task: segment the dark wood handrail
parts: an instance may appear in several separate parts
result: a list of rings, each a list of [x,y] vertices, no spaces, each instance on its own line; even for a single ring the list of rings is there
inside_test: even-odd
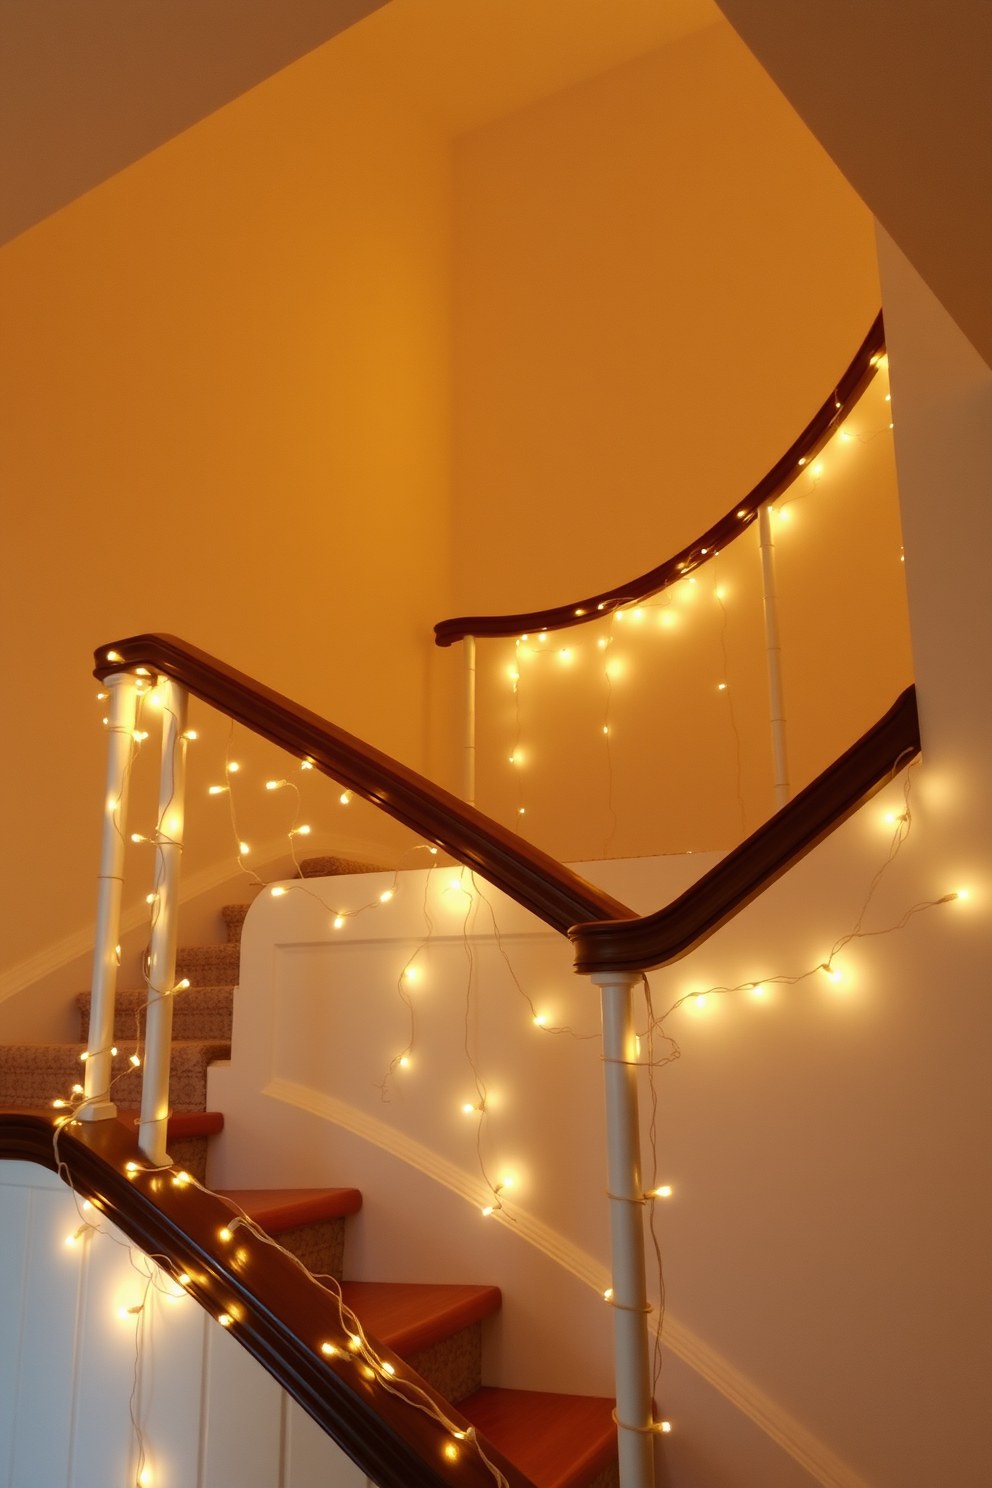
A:
[[[861,346],[836,386],[798,438],[759,483],[724,516],[695,541],[657,567],[619,587],[565,605],[539,611],[495,616],[466,616],[442,621],[434,626],[436,645],[446,647],[466,637],[509,637],[547,630],[559,630],[601,619],[618,608],[662,591],[717,555],[756,519],[760,507],[780,495],[831,437],[839,423],[846,418],[872,380],[885,349],[883,317],[880,310]]]
[[[493,1488],[494,1480],[476,1452],[465,1448],[450,1462],[443,1451],[452,1441],[440,1423],[366,1379],[349,1356],[336,1299],[286,1255],[239,1229],[237,1246],[225,1246],[219,1232],[231,1222],[231,1211],[217,1195],[174,1183],[170,1175],[148,1169],[145,1158],[121,1122],[108,1120],[63,1126],[58,1139],[59,1156],[77,1194],[99,1204],[102,1213],[138,1247],[177,1277],[189,1275],[188,1293],[213,1316],[230,1315],[232,1334],[379,1488]],[[0,1160],[27,1160],[56,1172],[53,1146],[54,1118],[41,1114],[0,1110]],[[445,1416],[467,1433],[470,1424],[390,1349],[368,1336],[377,1355],[441,1404]],[[485,1455],[500,1469],[513,1488],[533,1488],[531,1481],[484,1440]],[[339,1349],[334,1359],[320,1353],[324,1341]],[[138,1171],[128,1175],[127,1163],[137,1164]]]
[[[882,787],[921,750],[915,686],[908,687],[882,719],[799,794],[671,904],[653,914],[633,920],[572,926],[568,934],[574,945],[576,972],[588,974],[610,970],[644,971],[673,962],[693,950],[779,878]]]
[[[575,923],[595,919],[616,920],[634,916],[630,909],[526,841],[409,768],[264,685],[176,637],[152,633],[117,641],[96,651],[95,675],[101,680],[117,671],[141,668],[176,679],[192,693],[256,733],[296,755],[451,854],[563,934]]]

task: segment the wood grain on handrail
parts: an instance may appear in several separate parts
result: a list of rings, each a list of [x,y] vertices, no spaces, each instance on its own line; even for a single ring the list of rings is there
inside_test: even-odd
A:
[[[881,720],[799,794],[671,904],[653,914],[634,920],[573,926],[568,933],[575,950],[575,971],[588,974],[611,970],[646,971],[675,961],[694,949],[780,877],[881,788],[919,753],[920,741],[915,686],[908,687]]]
[[[231,1210],[220,1197],[189,1184],[175,1184],[170,1173],[150,1170],[132,1135],[116,1120],[63,1125],[58,1136],[58,1157],[75,1193],[98,1204],[104,1216],[175,1278],[188,1275],[187,1293],[216,1318],[225,1312],[233,1320],[229,1331],[379,1488],[493,1488],[494,1479],[477,1454],[466,1446],[453,1462],[444,1453],[453,1446],[450,1434],[428,1415],[368,1380],[350,1356],[335,1297],[283,1253],[241,1229],[236,1248],[224,1244],[219,1234],[231,1221]],[[0,1110],[0,1160],[26,1160],[57,1172],[53,1143],[56,1119],[43,1114]],[[468,1431],[469,1423],[391,1350],[369,1337],[378,1357],[392,1364],[397,1380],[409,1379],[436,1401],[458,1430]],[[484,1440],[484,1450],[514,1488],[533,1488],[533,1483]],[[339,1349],[330,1359],[320,1350],[325,1341]]]
[[[634,915],[630,909],[529,843],[409,768],[264,685],[176,637],[153,633],[117,641],[97,649],[95,674],[100,680],[117,671],[145,668],[151,673],[168,675],[201,699],[260,735],[301,758],[467,865],[561,933],[580,921],[622,919]]]
[[[623,585],[572,603],[539,611],[495,616],[465,616],[439,622],[434,628],[437,646],[445,647],[467,637],[509,637],[549,630],[559,630],[601,619],[618,608],[662,591],[711,559],[746,530],[756,518],[760,507],[783,493],[830,438],[860,398],[874,376],[885,349],[884,327],[881,310],[860,347],[833,391],[797,439],[759,483],[724,516],[695,541],[657,567]]]

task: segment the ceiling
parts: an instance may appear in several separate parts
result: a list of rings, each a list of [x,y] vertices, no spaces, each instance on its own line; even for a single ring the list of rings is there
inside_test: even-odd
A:
[[[0,243],[6,242],[322,43],[381,4],[384,0],[0,0]]]
[[[989,0],[743,0],[718,0],[720,8],[855,188],[989,365],[992,359],[992,5]]]

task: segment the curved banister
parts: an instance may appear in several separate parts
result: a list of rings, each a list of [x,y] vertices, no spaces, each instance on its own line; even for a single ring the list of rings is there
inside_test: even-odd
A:
[[[758,484],[725,515],[694,542],[657,567],[623,585],[568,604],[540,611],[496,616],[467,616],[442,621],[434,626],[436,644],[444,648],[466,637],[510,637],[543,630],[560,630],[601,618],[618,608],[655,594],[688,575],[740,536],[757,517],[760,507],[780,495],[831,437],[837,425],[846,418],[871,381],[886,347],[881,310],[843,376],[802,433]]]
[[[152,633],[117,641],[96,651],[95,675],[101,680],[116,672],[141,668],[170,677],[201,699],[261,736],[301,758],[455,857],[563,934],[575,923],[595,919],[616,920],[634,915],[626,906],[510,831],[419,774],[273,690],[176,637]]]
[[[588,974],[608,970],[644,971],[670,963],[686,955],[753,900],[882,787],[921,750],[915,686],[908,687],[879,722],[800,793],[676,900],[653,914],[630,921],[577,925],[568,932],[575,949],[575,971]]]
[[[179,1185],[152,1169],[121,1122],[105,1120],[64,1125],[58,1134],[58,1157],[76,1195],[97,1203],[104,1216],[175,1278],[188,1277],[187,1292],[213,1317],[230,1316],[232,1334],[379,1488],[493,1488],[494,1478],[475,1451],[463,1451],[451,1462],[443,1451],[451,1439],[441,1424],[413,1405],[366,1381],[353,1363],[336,1298],[281,1251],[243,1231],[235,1254],[218,1237],[231,1220],[231,1210],[220,1197],[189,1184]],[[37,1113],[0,1110],[0,1160],[26,1160],[57,1172],[53,1143],[55,1118]],[[435,1393],[398,1355],[369,1336],[378,1357],[391,1363],[396,1379],[409,1378],[422,1392]],[[483,1450],[513,1488],[534,1488],[530,1480],[483,1439]],[[471,1428],[455,1407],[443,1400],[444,1416],[466,1434]],[[324,1357],[321,1344],[329,1341],[339,1350],[334,1358]]]

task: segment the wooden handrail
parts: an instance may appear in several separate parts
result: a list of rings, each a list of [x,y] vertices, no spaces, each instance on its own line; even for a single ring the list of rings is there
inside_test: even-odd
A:
[[[609,970],[644,971],[673,962],[693,950],[779,878],[882,787],[920,752],[920,741],[915,686],[908,687],[882,719],[799,794],[671,904],[653,914],[629,921],[580,925],[570,928],[577,972],[589,974]]]
[[[58,1135],[58,1156],[76,1194],[98,1203],[103,1215],[176,1278],[188,1275],[187,1293],[216,1318],[225,1313],[233,1319],[229,1331],[379,1488],[493,1488],[494,1479],[475,1451],[463,1450],[452,1463],[443,1453],[451,1438],[437,1421],[366,1379],[351,1360],[335,1297],[277,1249],[239,1230],[237,1247],[225,1246],[219,1232],[231,1222],[231,1211],[218,1196],[151,1169],[126,1128],[115,1120],[63,1125]],[[55,1119],[44,1114],[0,1110],[0,1160],[23,1160],[57,1171],[53,1145]],[[470,1424],[389,1348],[367,1335],[379,1358],[392,1364],[398,1379],[407,1378],[440,1403],[446,1417],[467,1433]],[[485,1455],[497,1465],[513,1488],[533,1488],[531,1481],[484,1440]],[[339,1351],[332,1359],[321,1354],[321,1344],[331,1342]]]
[[[616,920],[634,916],[630,909],[526,841],[409,768],[264,685],[176,637],[152,633],[117,641],[96,651],[95,675],[101,680],[117,671],[141,669],[173,678],[198,697],[261,736],[301,758],[455,857],[563,934],[575,923],[595,919]]]
[[[495,616],[468,616],[440,621],[434,628],[437,646],[446,647],[466,637],[509,637],[549,630],[559,630],[601,619],[618,608],[662,591],[711,559],[746,530],[757,517],[760,507],[780,495],[832,436],[838,424],[846,418],[872,380],[885,349],[883,316],[881,310],[843,376],[798,438],[759,483],[724,516],[697,539],[668,560],[627,583],[572,603],[539,611]]]

